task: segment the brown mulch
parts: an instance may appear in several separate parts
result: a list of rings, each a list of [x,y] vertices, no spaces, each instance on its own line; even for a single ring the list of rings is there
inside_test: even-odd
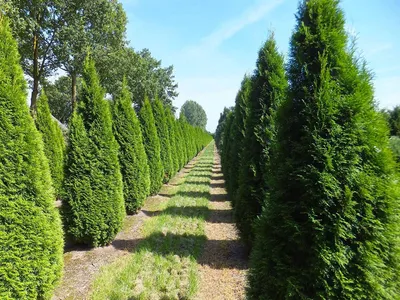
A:
[[[100,268],[113,262],[118,258],[130,254],[142,237],[141,234],[141,228],[146,219],[151,218],[151,212],[157,211],[161,204],[169,199],[170,195],[173,195],[186,176],[194,166],[201,153],[190,162],[167,184],[163,185],[159,195],[153,196],[147,199],[143,208],[135,215],[127,216],[124,222],[123,228],[111,245],[104,247],[93,248],[73,246],[66,246],[64,254],[64,274],[61,282],[54,294],[52,300],[69,299],[87,299],[92,283]],[[56,206],[60,207],[60,202]]]
[[[219,154],[215,151],[213,173],[211,183],[211,201],[209,206],[210,212],[205,227],[207,239],[202,255],[199,261],[200,266],[199,270],[200,276],[198,299],[211,299],[215,300],[219,299],[223,300],[232,299],[245,299],[245,295],[246,275],[248,267],[248,261],[247,250],[239,238],[237,230],[233,220],[233,212],[224,187],[224,180],[222,176]]]

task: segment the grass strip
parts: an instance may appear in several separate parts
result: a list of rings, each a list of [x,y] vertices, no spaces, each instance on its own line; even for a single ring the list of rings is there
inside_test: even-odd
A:
[[[205,222],[208,212],[208,205],[210,198],[210,184],[212,172],[214,144],[210,144],[203,153],[192,170],[186,175],[185,182],[179,186],[178,192],[166,202],[159,213],[146,221],[142,229],[143,238],[134,252],[130,255],[122,257],[112,264],[102,268],[94,283],[91,298],[95,300],[100,299],[191,299],[196,294],[198,282],[197,261],[207,238],[205,234]]]

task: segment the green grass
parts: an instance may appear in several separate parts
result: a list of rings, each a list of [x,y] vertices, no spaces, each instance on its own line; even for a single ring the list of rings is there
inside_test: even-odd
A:
[[[128,256],[123,257],[114,263],[103,268],[93,284],[91,299],[192,299],[197,290],[198,278],[196,261],[199,257],[206,239],[205,230],[205,219],[208,213],[208,203],[210,199],[210,183],[212,172],[214,144],[210,144],[207,148],[178,190],[176,194],[167,202],[159,214],[146,221],[142,229],[143,240],[141,240],[135,252]]]

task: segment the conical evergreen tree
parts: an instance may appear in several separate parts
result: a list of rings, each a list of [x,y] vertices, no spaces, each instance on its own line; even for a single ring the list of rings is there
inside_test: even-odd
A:
[[[189,157],[190,155],[188,146],[189,142],[189,139],[187,134],[185,125],[186,121],[186,120],[183,114],[181,113],[179,118],[178,120],[179,126],[179,128],[181,132],[181,141],[183,157],[183,166],[187,164],[189,161]]]
[[[54,207],[55,194],[53,190],[48,162],[45,157],[43,143],[26,104],[26,85],[22,69],[19,64],[20,59],[17,49],[17,43],[12,37],[8,22],[0,15],[0,299],[51,299],[53,288],[60,278],[63,264],[62,258],[63,250],[62,228],[59,216]]]
[[[231,159],[235,165],[230,171],[231,182],[229,188],[230,192],[230,197],[233,205],[235,205],[236,200],[239,187],[239,176],[238,167],[245,162],[242,159],[243,152],[246,147],[245,140],[246,126],[248,115],[248,103],[250,98],[252,86],[252,82],[250,76],[245,76],[242,82],[241,87],[236,98],[236,102],[234,110],[235,120],[235,129],[233,132],[233,141]]]
[[[115,137],[119,145],[119,159],[124,186],[124,195],[126,211],[131,214],[136,212],[140,209],[150,192],[150,174],[147,157],[143,143],[143,139],[139,120],[132,106],[129,93],[124,82],[121,95],[114,101],[112,106],[113,116],[113,129]]]
[[[174,117],[170,111],[171,110],[166,110],[167,126],[168,126],[169,138],[171,145],[171,157],[173,169],[173,171],[172,175],[175,175],[177,171],[179,171],[180,167],[179,166],[179,157],[176,138],[177,135],[174,123]]]
[[[67,153],[66,172],[64,186],[65,192],[62,209],[67,234],[77,242],[95,246],[101,246],[109,244],[121,228],[125,212],[123,193],[123,186],[118,159],[118,144],[113,136],[111,114],[109,105],[103,97],[104,93],[99,81],[93,61],[87,58],[84,67],[82,93],[78,102],[78,106],[70,121],[69,142]]]
[[[56,198],[60,197],[62,184],[64,177],[65,146],[66,148],[64,137],[60,127],[56,121],[52,119],[47,97],[43,90],[38,100],[36,109],[35,122],[37,129],[41,132],[44,145],[45,154],[49,162],[50,170],[54,187],[56,192]]]
[[[226,121],[224,126],[224,130],[221,153],[222,153],[221,158],[222,172],[223,170],[225,180],[226,182],[226,186],[229,186],[231,178],[231,172],[230,172],[232,168],[230,157],[232,145],[232,126],[234,122],[234,115],[231,109],[226,116]]]
[[[301,2],[297,16],[297,25],[291,41],[291,50],[288,74],[290,82],[289,99],[283,103],[278,119],[277,145],[272,154],[271,166],[275,171],[271,173],[270,197],[259,226],[256,243],[252,257],[248,295],[248,299],[399,299],[399,274],[400,270],[398,202],[399,196],[394,175],[394,163],[388,147],[388,129],[380,113],[375,110],[370,76],[363,65],[359,66],[346,49],[347,41],[344,16],[337,0],[310,0]]]
[[[150,194],[157,194],[161,187],[163,178],[164,176],[164,172],[160,154],[161,151],[160,146],[160,141],[158,137],[157,131],[151,105],[149,100],[150,99],[146,98],[141,109],[139,113],[139,120],[140,120],[143,137],[143,141],[147,156],[150,170]]]
[[[165,109],[162,102],[157,98],[152,102],[153,112],[154,118],[158,136],[160,143],[160,155],[163,166],[164,173],[163,180],[164,183],[168,182],[173,172],[173,163],[171,155],[171,143],[169,137],[169,132],[166,114],[165,113]]]
[[[183,168],[185,164],[185,155],[183,143],[183,139],[181,127],[179,121],[175,119],[174,122],[174,124],[176,136],[177,154],[179,154],[177,156],[179,160],[179,170]]]
[[[248,104],[248,118],[246,124],[246,136],[244,141],[247,146],[242,154],[243,159],[240,167],[238,196],[235,200],[235,215],[238,226],[245,241],[251,244],[254,237],[252,226],[255,219],[261,212],[264,201],[269,188],[266,179],[267,173],[266,167],[269,163],[269,153],[271,143],[274,137],[275,127],[274,122],[275,112],[279,104],[286,95],[287,81],[285,77],[285,73],[282,55],[279,54],[273,34],[271,34],[259,52],[256,69],[252,81],[252,89]]]

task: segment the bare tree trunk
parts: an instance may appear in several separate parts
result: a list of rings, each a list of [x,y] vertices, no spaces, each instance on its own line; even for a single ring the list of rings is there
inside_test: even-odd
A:
[[[77,77],[76,73],[72,73],[71,75],[72,83],[72,91],[71,89],[72,94],[71,103],[72,103],[72,107],[75,107],[76,103],[77,93]]]
[[[33,88],[31,96],[31,111],[34,112],[36,111],[36,107],[37,99],[39,91],[39,63],[38,42],[38,37],[36,31],[33,38],[33,77]]]

